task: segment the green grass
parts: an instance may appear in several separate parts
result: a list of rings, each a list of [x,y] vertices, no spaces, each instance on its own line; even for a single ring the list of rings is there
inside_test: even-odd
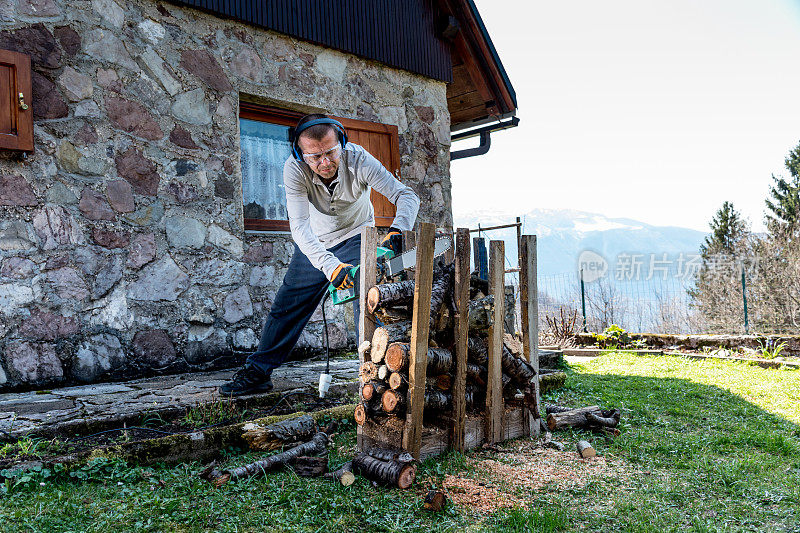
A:
[[[570,369],[565,388],[550,394],[546,400],[577,406],[596,404],[622,408],[622,435],[612,443],[578,431],[556,434],[571,455],[578,438],[590,438],[611,466],[601,473],[569,488],[552,483],[541,489],[514,491],[527,505],[483,515],[451,505],[437,515],[422,509],[422,494],[432,484],[439,485],[446,473],[466,472],[471,475],[468,456],[453,453],[421,464],[416,490],[403,492],[373,487],[363,478],[347,489],[319,479],[302,479],[287,471],[214,488],[196,478],[202,466],[194,463],[172,467],[137,467],[101,460],[73,472],[46,472],[7,481],[0,489],[0,531],[321,531],[486,531],[519,532],[589,531],[800,531],[800,371],[763,369],[730,362],[689,360],[677,357],[646,357],[611,353]],[[355,431],[340,434],[330,452],[333,467],[354,454]],[[252,461],[257,455],[228,452],[222,464],[227,466]],[[511,493],[514,485],[497,484]]]

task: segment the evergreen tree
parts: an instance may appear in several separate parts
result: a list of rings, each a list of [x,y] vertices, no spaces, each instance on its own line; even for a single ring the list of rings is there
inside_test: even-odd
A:
[[[735,210],[732,203],[725,201],[712,219],[710,225],[711,233],[707,235],[700,248],[700,252],[704,260],[715,254],[724,254],[735,255],[740,243],[747,237],[748,231],[747,224],[739,212]]]
[[[800,143],[796,148],[790,152],[785,161],[785,165],[790,174],[790,178],[772,176],[775,183],[770,187],[770,197],[765,201],[768,209],[766,216],[768,226],[774,234],[791,235],[798,229],[800,220]]]

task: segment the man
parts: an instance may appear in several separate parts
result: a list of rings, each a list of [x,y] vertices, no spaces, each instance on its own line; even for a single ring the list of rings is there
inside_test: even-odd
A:
[[[357,282],[350,274],[350,268],[360,260],[360,228],[374,225],[374,213],[370,198],[371,187],[385,196],[398,208],[393,224],[381,245],[399,251],[401,230],[412,230],[419,208],[419,199],[413,190],[399,182],[382,164],[359,145],[348,143],[345,129],[340,123],[322,114],[311,114],[300,119],[294,131],[291,156],[286,161],[283,172],[288,216],[295,247],[294,254],[264,326],[258,348],[229,382],[220,387],[220,393],[234,396],[272,390],[271,372],[284,362],[331,283],[338,288],[350,288]],[[353,306],[358,317],[358,301]]]

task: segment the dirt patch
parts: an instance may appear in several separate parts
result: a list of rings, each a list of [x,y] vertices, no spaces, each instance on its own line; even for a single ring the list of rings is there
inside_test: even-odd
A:
[[[582,460],[569,444],[564,452],[539,447],[535,441],[520,441],[506,446],[506,452],[486,452],[467,458],[467,472],[446,476],[443,485],[452,501],[458,505],[469,507],[478,512],[491,512],[499,508],[523,506],[525,501],[516,495],[522,492],[574,489],[584,487],[594,478],[612,474],[616,477],[622,464],[599,456]]]

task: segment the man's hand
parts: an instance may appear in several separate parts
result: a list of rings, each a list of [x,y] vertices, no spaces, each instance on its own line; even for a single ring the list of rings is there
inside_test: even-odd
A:
[[[396,255],[402,252],[402,236],[400,230],[394,227],[390,227],[389,232],[380,243],[381,247],[390,249]]]
[[[351,274],[352,264],[342,263],[332,272],[330,280],[333,286],[338,290],[348,289],[354,287],[354,279]]]

